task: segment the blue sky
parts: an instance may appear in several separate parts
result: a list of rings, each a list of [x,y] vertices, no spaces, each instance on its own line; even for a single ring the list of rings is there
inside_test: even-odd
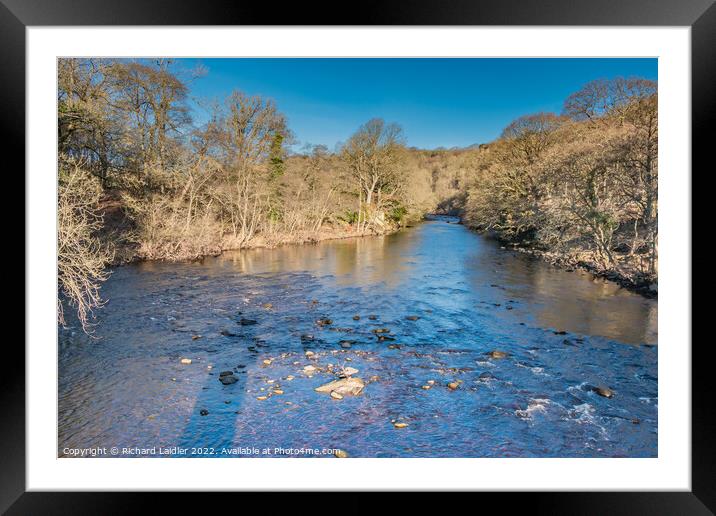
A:
[[[299,143],[293,148],[298,149],[305,143],[324,144],[333,149],[336,143],[344,141],[363,123],[377,116],[402,125],[408,145],[423,148],[463,146],[495,140],[506,125],[519,116],[542,111],[560,112],[565,98],[590,80],[620,76],[638,76],[657,80],[657,59],[606,58],[554,59],[533,58],[519,59],[361,59],[265,58],[243,59],[186,59],[182,66],[192,67],[200,62],[209,72],[191,84],[191,96],[200,98],[222,99],[235,89],[272,98],[287,117],[289,125]],[[206,116],[198,110],[195,115],[198,123]]]

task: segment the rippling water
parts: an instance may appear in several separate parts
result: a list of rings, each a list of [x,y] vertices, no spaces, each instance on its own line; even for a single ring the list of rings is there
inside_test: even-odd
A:
[[[59,330],[59,456],[69,456],[67,448],[142,447],[151,455],[191,456],[191,447],[207,448],[196,454],[258,456],[254,450],[282,448],[295,450],[340,448],[353,457],[649,457],[657,456],[657,303],[581,272],[566,272],[508,250],[448,219],[437,219],[390,236],[330,241],[315,245],[232,252],[197,263],[145,263],[117,268],[102,289],[109,302],[98,314],[97,339],[87,339],[75,328]],[[313,389],[335,378],[327,367],[353,366],[367,385],[360,395],[336,400]],[[229,386],[219,382],[219,372],[231,369],[239,381]],[[615,396],[605,399],[592,390],[596,386],[610,387]],[[379,341],[373,329],[388,328],[390,340]],[[506,351],[506,359],[489,358],[488,351]],[[319,369],[310,378],[302,369],[308,364]],[[331,325],[316,325],[319,318],[331,318]],[[456,391],[446,387],[449,382],[459,382]],[[180,358],[191,358],[191,365],[180,364]]]

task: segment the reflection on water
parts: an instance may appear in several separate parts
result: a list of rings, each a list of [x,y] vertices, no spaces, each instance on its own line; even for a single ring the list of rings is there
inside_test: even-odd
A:
[[[500,249],[499,245],[456,224],[447,224],[441,221],[430,221],[415,229],[387,236],[329,241],[318,245],[296,246],[224,253],[221,257],[207,259],[215,273],[270,274],[304,271],[321,276],[331,276],[335,284],[378,289],[382,292],[399,292],[407,301],[421,302],[432,292],[445,288],[445,298],[437,301],[453,308],[473,309],[476,303],[487,300],[491,303],[519,302],[523,320],[531,319],[537,325],[597,336],[632,344],[657,342],[657,303],[623,289],[616,284],[597,278],[585,272],[567,272],[516,252]],[[139,267],[153,269],[157,264],[144,264]],[[512,314],[499,314],[500,319]]]
[[[338,446],[357,456],[656,456],[657,350],[657,334],[657,304],[585,273],[564,271],[505,249],[457,224],[435,219],[391,236],[328,241],[320,244],[234,252],[195,263],[144,263],[116,269],[102,291],[110,301],[100,313],[99,340],[88,340],[75,330],[60,330],[59,439],[61,456],[65,447],[140,445],[153,446]],[[364,380],[374,377],[361,396],[335,401],[312,390],[332,378],[328,364],[356,367]],[[238,382],[224,387],[218,380],[218,371],[233,370]],[[607,385],[617,393],[611,400],[592,392],[592,385]],[[386,326],[394,340],[379,341],[371,330]],[[484,354],[496,348],[508,352],[508,359],[492,360]],[[309,378],[301,372],[308,363],[322,371]],[[408,421],[409,427],[396,433],[392,420]],[[314,322],[322,316],[334,322],[323,328]],[[461,387],[453,392],[444,385],[458,379]],[[180,365],[181,357],[192,357],[192,365]],[[238,325],[242,318],[257,324]],[[303,352],[316,352],[310,361]],[[436,387],[423,390],[428,380]]]

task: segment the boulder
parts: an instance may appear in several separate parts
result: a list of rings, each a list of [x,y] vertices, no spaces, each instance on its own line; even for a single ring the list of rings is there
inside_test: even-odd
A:
[[[330,393],[334,392],[340,395],[344,396],[348,395],[353,396],[359,395],[365,387],[365,383],[362,379],[353,377],[347,377],[347,378],[336,380],[323,385],[316,388],[315,391],[321,393]]]

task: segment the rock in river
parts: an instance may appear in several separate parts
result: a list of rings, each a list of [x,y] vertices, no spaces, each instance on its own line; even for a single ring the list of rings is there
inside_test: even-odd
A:
[[[206,409],[201,409],[200,411],[200,415],[203,416],[205,416],[209,414],[209,411]]]
[[[182,358],[180,361],[180,363],[188,365],[192,363],[192,360],[188,358]]]
[[[257,321],[255,320],[243,318],[242,318],[237,322],[241,325],[244,326],[253,325],[257,324]]]
[[[355,396],[360,394],[364,388],[365,384],[362,379],[353,377],[347,377],[347,378],[336,380],[323,385],[315,389],[316,392],[325,393],[330,393],[335,392],[338,394],[343,396],[348,395]]]
[[[417,321],[419,318],[419,316],[414,315],[410,315],[405,317],[406,320],[415,321]]]
[[[237,377],[232,374],[228,375],[221,376],[220,375],[219,380],[223,385],[230,385],[237,382],[238,381]]]
[[[506,358],[508,355],[505,351],[494,350],[487,353],[491,358],[498,359]]]
[[[358,373],[358,369],[348,366],[350,367],[344,367],[341,371],[343,375],[347,376],[351,376]]]
[[[610,398],[614,397],[614,392],[610,389],[607,387],[593,387],[592,391],[603,397]]]
[[[325,326],[330,325],[332,324],[332,320],[328,318],[321,318],[316,321],[316,324],[319,326]]]

